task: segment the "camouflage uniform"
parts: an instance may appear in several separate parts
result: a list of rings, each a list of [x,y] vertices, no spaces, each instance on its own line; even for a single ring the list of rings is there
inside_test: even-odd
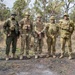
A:
[[[64,56],[65,50],[65,44],[67,43],[68,48],[69,48],[68,52],[69,56],[69,59],[73,58],[71,57],[72,51],[71,43],[72,45],[71,40],[71,36],[74,30],[74,25],[73,21],[72,21],[68,19],[68,20],[63,19],[61,20],[60,21],[60,27],[59,25],[60,29],[61,43],[61,50],[62,48],[61,53],[60,59],[61,58]],[[63,15],[68,17],[68,14],[66,13]]]
[[[11,19],[6,20],[6,22],[4,24],[3,29],[4,27],[4,32],[6,35],[6,51],[7,59],[6,60],[10,59],[9,58],[10,46],[12,43],[12,53],[14,58],[16,50],[17,39],[19,35],[19,26],[18,22],[14,19],[14,20],[10,18]],[[15,16],[15,14],[10,15],[13,16]]]
[[[20,22],[21,27],[20,25],[21,33],[21,55],[22,57],[20,59],[24,58],[23,57],[25,46],[26,48],[26,54],[29,58],[29,52],[31,39],[32,27],[32,23],[30,19],[28,17],[28,20],[25,16],[25,18],[23,18]],[[25,14],[26,16],[30,16],[30,15],[27,11]]]
[[[35,31],[34,38],[34,46],[35,54],[35,58],[37,58],[38,58],[38,55],[42,53],[43,40],[44,34],[44,29],[45,31],[44,27],[44,23],[40,21],[41,22],[37,22],[37,20],[34,24],[34,33]],[[41,18],[41,15],[39,13],[37,16],[38,19],[38,17]],[[39,35],[38,33],[39,31]],[[37,56],[37,57],[36,57],[36,56]]]
[[[55,51],[56,38],[58,30],[57,23],[56,25],[54,16],[51,16],[50,20],[54,21],[54,23],[52,22],[48,23],[46,29],[47,33],[46,31],[47,39],[48,49],[48,53],[47,57],[49,57],[51,55],[51,51],[54,58],[57,57],[55,55],[56,49]]]

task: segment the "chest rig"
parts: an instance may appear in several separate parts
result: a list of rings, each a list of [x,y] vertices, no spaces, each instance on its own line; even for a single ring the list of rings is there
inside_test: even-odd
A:
[[[53,24],[50,23],[48,27],[49,27],[48,32],[50,34],[55,35],[57,32],[57,28],[55,23]]]
[[[24,24],[22,30],[23,28],[23,32],[28,33],[30,33],[31,29],[31,24],[30,20],[24,20]]]
[[[37,29],[40,33],[42,29],[43,31],[44,26],[42,22],[36,22],[36,31]]]
[[[61,23],[61,27],[63,31],[63,29],[68,30],[70,29],[70,21],[65,21],[64,19]]]
[[[10,27],[9,27],[11,31],[17,30],[17,22],[14,20],[9,20],[10,22]]]

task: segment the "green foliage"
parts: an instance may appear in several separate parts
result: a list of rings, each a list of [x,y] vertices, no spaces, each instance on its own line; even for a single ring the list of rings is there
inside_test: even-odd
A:
[[[64,13],[65,12],[69,13],[69,9],[71,13],[71,9],[72,9],[72,13],[69,15],[73,15],[70,17],[73,19],[72,16],[74,17],[73,14],[74,16],[75,11],[73,10],[75,10],[74,6],[75,4],[75,0],[33,0],[35,2],[32,4],[34,5],[30,6],[30,3],[32,0],[19,0],[15,0],[12,10],[12,11],[16,11],[17,15],[17,19],[19,20],[23,18],[25,15],[23,14],[27,11],[29,11],[31,13],[31,17],[29,18],[34,19],[35,19],[37,14],[38,14],[38,13],[42,15],[44,23],[45,22],[47,22],[52,14],[53,15],[56,17],[57,17],[57,19],[61,17]],[[0,19],[3,20],[4,20],[10,16],[10,9],[6,7],[6,5],[1,2],[4,0],[0,0]]]
[[[10,9],[6,7],[6,5],[2,3],[0,3],[0,20],[6,20],[10,15]]]
[[[75,23],[75,6],[72,10],[71,15],[70,13],[70,17]]]
[[[25,7],[26,6],[28,5],[26,4],[25,0],[16,0],[16,2],[14,4],[13,8],[17,11],[22,11]]]
[[[73,8],[75,5],[75,0],[62,0],[62,2],[64,2],[63,10],[62,11],[69,13],[69,10]]]
[[[64,4],[65,3],[59,0],[35,0],[33,10],[34,8],[35,16],[38,12],[39,13],[43,16],[43,20],[47,22],[48,21],[48,17],[50,17],[52,15],[57,15],[57,17],[60,13],[61,15],[61,9]]]
[[[23,16],[23,12],[28,10],[28,5],[30,0],[29,1],[23,0],[16,0],[14,3],[13,10],[15,10],[19,18],[19,19],[23,18],[24,14]]]

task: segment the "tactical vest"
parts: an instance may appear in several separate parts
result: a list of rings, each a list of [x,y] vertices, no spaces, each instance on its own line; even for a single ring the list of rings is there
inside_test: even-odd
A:
[[[24,24],[22,28],[23,33],[31,33],[32,28],[31,27],[31,21],[30,20],[28,21],[24,20]]]
[[[61,37],[65,37],[69,38],[71,35],[71,31],[74,29],[71,27],[71,23],[70,20],[66,21],[67,20],[62,20],[60,23],[60,31]]]
[[[41,32],[44,28],[44,25],[41,21],[40,23],[36,22],[35,26],[37,31]]]
[[[55,35],[57,31],[57,29],[56,24],[51,24],[50,22],[48,32],[51,34]]]
[[[44,28],[44,26],[43,22],[35,22],[34,25],[34,31],[38,31],[42,33],[41,34],[40,36],[41,38],[45,36],[44,34],[44,30],[43,32],[41,32]],[[34,36],[35,35],[37,37],[39,37],[39,35],[35,32]]]
[[[9,19],[10,25],[10,30],[12,31],[16,29],[17,29],[17,24],[15,20],[14,21],[10,20]]]

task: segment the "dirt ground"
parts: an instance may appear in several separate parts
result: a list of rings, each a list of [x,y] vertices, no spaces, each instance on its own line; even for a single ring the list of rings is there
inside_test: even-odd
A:
[[[19,60],[20,48],[20,39],[18,40],[17,53],[16,52],[17,58],[13,60],[13,59],[8,60],[10,61],[5,61],[5,41],[3,40],[1,40],[0,45],[0,75],[75,75],[75,35],[73,34],[72,38],[72,42],[73,56],[74,59],[70,60],[68,59],[68,55],[65,56],[67,57],[60,59],[59,60],[59,56],[61,51],[60,46],[60,41],[58,37],[56,45],[56,49],[57,53],[56,51],[57,58],[50,58],[52,57],[48,58],[45,58],[45,57],[47,50],[47,45],[45,42],[43,49],[43,57],[38,59],[34,59],[34,57],[33,48],[30,52],[30,55],[33,56],[29,59],[28,60],[25,56],[24,59],[25,60]],[[68,49],[66,46],[66,53]]]
[[[32,58],[30,59],[18,60],[18,59],[6,61],[4,60],[0,60],[0,75],[75,75],[75,59],[71,60],[69,60],[66,58],[61,59],[57,58],[53,59],[54,58],[42,58],[36,59]]]

